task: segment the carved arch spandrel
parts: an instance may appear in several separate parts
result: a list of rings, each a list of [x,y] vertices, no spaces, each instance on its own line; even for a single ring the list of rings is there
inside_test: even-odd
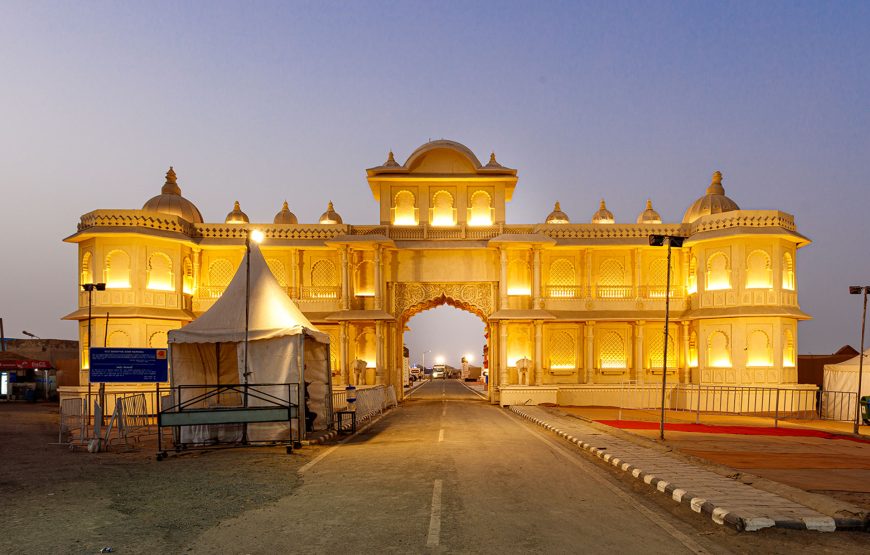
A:
[[[462,283],[445,283],[418,282],[414,283],[396,283],[393,287],[393,313],[402,324],[420,312],[445,304],[473,313],[479,317],[485,322],[494,311],[496,287],[494,283],[488,282]]]

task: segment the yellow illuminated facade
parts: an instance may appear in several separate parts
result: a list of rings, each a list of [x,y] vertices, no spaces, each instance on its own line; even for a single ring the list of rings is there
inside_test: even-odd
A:
[[[160,193],[140,209],[96,210],[82,216],[76,232],[65,240],[77,245],[80,282],[106,281],[107,289],[94,292],[92,335],[98,346],[165,347],[167,332],[195,319],[218,299],[243,260],[245,239],[253,229],[263,234],[261,250],[278,282],[318,328],[330,335],[335,384],[401,384],[403,329],[416,313],[445,304],[474,313],[485,323],[489,340],[491,399],[506,404],[514,400],[577,402],[579,392],[625,384],[659,384],[664,363],[663,323],[666,291],[670,290],[670,329],[667,365],[671,383],[715,385],[775,385],[796,383],[797,322],[809,317],[799,309],[795,272],[796,250],[810,242],[797,232],[792,215],[774,210],[742,210],[725,194],[721,174],[715,173],[706,193],[689,206],[681,223],[663,223],[649,200],[638,199],[639,216],[621,224],[603,201],[588,211],[590,223],[574,223],[558,202],[542,223],[512,224],[505,221],[505,208],[518,184],[517,171],[499,164],[493,153],[485,165],[462,144],[443,140],[423,144],[400,165],[391,152],[384,163],[366,170],[369,188],[379,207],[379,221],[365,225],[346,225],[331,202],[316,223],[299,223],[286,202],[271,222],[251,220],[237,201],[223,223],[206,223],[195,206],[183,197],[172,168]],[[82,349],[82,384],[87,384],[87,294],[79,289],[77,309],[66,317],[78,323]],[[649,246],[649,234],[685,235],[684,248],[673,249],[670,287],[667,282],[666,248]],[[530,360],[526,386],[517,370]]]

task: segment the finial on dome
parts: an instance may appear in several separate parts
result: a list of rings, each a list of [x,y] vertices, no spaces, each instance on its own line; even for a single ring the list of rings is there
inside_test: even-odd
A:
[[[707,190],[707,194],[710,195],[711,194],[724,195],[724,188],[722,184],[722,173],[719,171],[715,171],[712,176],[711,183]]]
[[[236,200],[234,203],[234,210],[239,211],[240,209],[240,205],[239,201]]]
[[[486,165],[486,167],[495,168],[502,168],[503,166],[496,160],[496,156],[494,152],[492,150],[489,161]]]
[[[600,201],[600,205],[599,209],[602,210],[606,210],[606,204],[604,199],[602,198]]]
[[[611,224],[616,223],[613,214],[606,208],[606,204],[604,199],[602,198],[600,202],[599,210],[594,214],[592,219],[592,223],[601,224]]]
[[[166,180],[161,190],[162,195],[163,194],[180,195],[181,193],[180,187],[177,184],[177,176],[172,166],[171,165],[165,176]]]
[[[287,201],[285,200],[282,205],[282,210],[289,210],[289,206]]]
[[[389,152],[387,161],[382,165],[385,167],[398,167],[399,165],[396,161],[394,157],[394,153],[391,149]]]
[[[718,170],[713,173],[712,178],[711,184],[721,184],[722,182],[722,173]]]
[[[334,210],[334,206],[332,201],[330,200],[328,203],[328,209],[329,211],[333,211]]]
[[[554,210],[557,211],[561,211],[560,202],[558,201],[556,201],[554,206]]]
[[[651,199],[648,198],[646,202],[646,209],[648,210],[652,210],[652,206]]]

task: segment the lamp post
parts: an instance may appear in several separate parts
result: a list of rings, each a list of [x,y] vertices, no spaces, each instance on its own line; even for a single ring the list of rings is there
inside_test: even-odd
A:
[[[249,229],[245,239],[245,248],[246,254],[245,259],[246,267],[245,312],[245,328],[243,358],[243,371],[244,389],[243,406],[248,407],[249,400],[248,396],[249,370],[248,359],[249,337],[250,305],[250,288],[251,272],[250,268],[251,240],[258,244],[263,241],[264,235],[262,231],[255,229],[253,230]],[[247,444],[247,422],[243,429],[243,435],[242,442]],[[300,435],[301,433],[302,424],[300,424]],[[300,378],[300,382],[304,381]]]
[[[425,357],[427,353],[431,353],[431,350],[426,350],[422,352],[422,367],[423,373],[425,376]]]
[[[88,412],[88,421],[90,421],[91,409],[91,394],[92,396],[90,375],[91,363],[92,332],[91,328],[92,314],[92,295],[94,290],[101,291],[105,291],[106,287],[106,283],[89,283],[87,284],[81,284],[81,288],[88,293],[88,331],[87,335],[88,345],[88,371],[89,369],[87,398]],[[104,395],[104,384],[101,383],[100,388],[101,395]],[[101,401],[101,409],[102,407],[102,399]]]
[[[850,286],[849,289],[850,294],[863,294],[863,304],[861,334],[859,361],[858,382],[856,402],[856,411],[853,432],[859,434],[859,426],[861,411],[861,403],[862,381],[864,353],[864,343],[866,322],[867,302],[867,296],[870,291],[870,286]]]
[[[663,235],[649,235],[649,244],[652,246],[662,246],[667,243],[667,263],[666,282],[665,305],[664,343],[663,352],[662,390],[661,399],[660,439],[664,440],[665,404],[665,397],[667,370],[667,360],[669,335],[668,331],[669,323],[669,304],[670,288],[671,266],[671,247],[681,248],[685,239],[683,236]]]

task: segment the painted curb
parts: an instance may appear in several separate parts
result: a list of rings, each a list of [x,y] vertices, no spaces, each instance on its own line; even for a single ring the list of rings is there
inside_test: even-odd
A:
[[[727,525],[740,532],[745,531],[750,532],[772,527],[820,531],[831,531],[849,529],[855,529],[853,519],[840,520],[829,516],[783,520],[774,520],[767,517],[743,517],[691,493],[677,485],[667,482],[608,453],[576,438],[540,419],[528,414],[518,407],[510,405],[509,409],[516,414],[531,421],[576,445],[582,450],[599,458],[648,485],[655,490],[668,496],[674,501],[686,506],[695,512],[709,516],[713,522],[722,525]]]

